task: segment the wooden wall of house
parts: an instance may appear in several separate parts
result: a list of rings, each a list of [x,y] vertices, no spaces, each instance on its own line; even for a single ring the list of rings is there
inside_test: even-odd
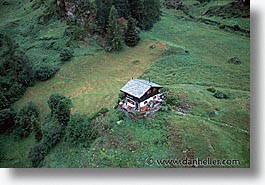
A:
[[[140,99],[137,98],[130,95],[129,94],[125,93],[125,97],[127,97],[134,101],[138,103],[140,103]]]
[[[141,102],[159,93],[159,89],[162,89],[160,88],[152,87],[140,98],[140,102]],[[150,90],[150,94],[149,92]]]

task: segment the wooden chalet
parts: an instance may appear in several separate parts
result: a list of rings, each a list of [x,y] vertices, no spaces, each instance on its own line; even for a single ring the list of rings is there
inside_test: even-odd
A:
[[[122,103],[121,101],[119,106],[124,110],[124,111],[135,114],[136,113],[140,113],[140,115],[144,115],[149,112],[153,112],[159,110],[160,106],[160,104],[163,100],[164,96],[163,93],[160,92],[161,86],[155,83],[148,81],[140,79],[131,79],[127,84],[120,89],[120,90],[124,95],[124,99]]]

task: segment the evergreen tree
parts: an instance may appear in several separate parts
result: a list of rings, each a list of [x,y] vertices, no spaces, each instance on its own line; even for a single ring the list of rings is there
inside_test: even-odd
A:
[[[128,0],[130,12],[132,17],[137,20],[137,26],[143,30],[150,30],[153,26],[155,22],[159,20],[159,17],[161,13],[160,8],[160,0]]]
[[[135,20],[131,17],[129,17],[128,22],[127,30],[125,34],[125,41],[126,45],[131,47],[136,46],[138,42],[140,39],[140,38],[136,29],[136,27]]]
[[[109,17],[108,30],[108,39],[109,45],[111,48],[111,50],[115,50],[118,51],[122,49],[123,33],[122,29],[122,25],[120,21],[119,20],[118,14],[116,9],[115,6],[112,6]]]
[[[97,20],[97,24],[101,33],[104,33],[106,30],[108,22],[108,19],[110,11],[112,4],[112,0],[97,0],[95,1],[97,12],[97,16],[96,14]]]
[[[116,7],[119,17],[123,17],[127,19],[127,18],[129,14],[128,1],[126,0],[113,0],[113,5]]]
[[[137,21],[137,26],[141,28],[141,25],[144,14],[144,0],[128,0],[128,3],[131,16]]]
[[[144,0],[144,13],[143,18],[141,24],[141,28],[145,30],[149,30],[153,27],[154,23],[158,21],[161,13],[160,6],[160,0]]]

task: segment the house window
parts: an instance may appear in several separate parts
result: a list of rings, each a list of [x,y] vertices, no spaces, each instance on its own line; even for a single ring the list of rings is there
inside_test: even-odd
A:
[[[151,90],[147,91],[147,94],[150,94],[151,92]]]
[[[135,104],[134,101],[130,100],[132,99],[127,99],[127,103],[128,102],[134,105]]]

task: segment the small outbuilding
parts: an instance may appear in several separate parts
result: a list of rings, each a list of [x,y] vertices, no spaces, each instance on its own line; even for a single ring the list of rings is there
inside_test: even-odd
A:
[[[164,95],[160,91],[163,87],[153,82],[140,79],[131,79],[128,83],[119,90],[124,94],[123,98],[124,97],[123,101],[119,104],[120,108],[125,111],[131,113],[135,113],[137,112],[141,114],[139,115],[144,115],[149,112],[154,112],[160,109],[160,105],[164,98]]]

